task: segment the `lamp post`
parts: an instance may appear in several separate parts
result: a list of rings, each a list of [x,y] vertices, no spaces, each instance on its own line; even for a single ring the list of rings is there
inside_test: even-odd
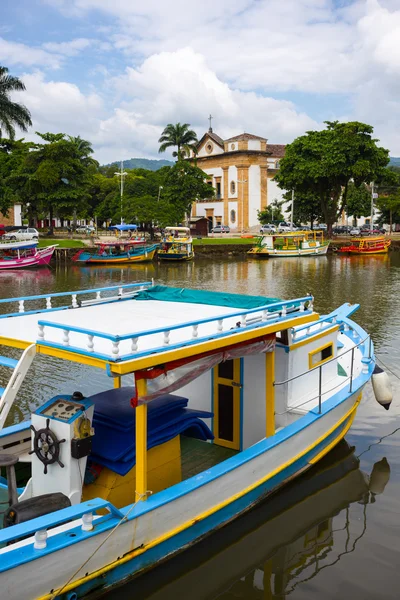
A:
[[[247,183],[247,180],[243,179],[244,180],[238,180],[238,184],[239,182],[241,185],[241,203],[242,211],[241,228],[241,232],[243,235],[244,231],[244,184]]]
[[[163,189],[163,186],[159,186],[158,195],[158,203],[160,199],[161,190]]]
[[[374,192],[374,182],[372,182],[371,185],[371,208],[370,227],[370,232],[372,232],[373,228],[373,222],[374,204],[374,199],[378,198],[378,194]]]
[[[120,170],[119,172],[115,172],[115,176],[120,177],[120,200],[121,220],[121,226],[123,223],[122,211],[123,201],[124,179],[128,173],[123,171],[123,161],[121,161],[121,165]]]
[[[292,232],[293,230],[293,222],[294,204],[294,190],[292,190],[291,210],[291,217],[290,228]]]

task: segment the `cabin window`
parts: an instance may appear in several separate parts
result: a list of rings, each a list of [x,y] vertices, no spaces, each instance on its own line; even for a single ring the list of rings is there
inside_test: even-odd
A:
[[[230,190],[232,195],[235,194],[236,190],[236,185],[234,181],[231,181],[230,186]]]
[[[233,360],[229,360],[219,363],[218,368],[218,377],[225,378],[231,380],[233,380],[234,376],[234,365]]]
[[[279,342],[284,345],[288,345],[289,344],[288,335],[288,331],[286,330],[282,330],[284,331],[277,332],[276,335],[276,341]]]
[[[230,213],[230,219],[231,223],[235,223],[236,221],[236,212],[235,210],[231,210]]]
[[[218,389],[219,400],[218,403],[218,438],[231,442],[234,442],[234,401],[233,397],[234,391],[233,387],[227,385],[219,384]]]
[[[329,360],[333,357],[333,344],[332,342],[328,344],[315,350],[309,353],[309,367],[310,369],[319,365]]]

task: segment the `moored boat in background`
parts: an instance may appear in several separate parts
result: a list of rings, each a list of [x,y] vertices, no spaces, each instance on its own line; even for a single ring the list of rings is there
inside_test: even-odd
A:
[[[299,231],[283,233],[269,233],[261,236],[258,241],[257,245],[248,251],[248,255],[258,258],[279,257],[290,257],[317,256],[326,255],[330,242],[324,240],[323,231],[316,230],[314,231]]]
[[[165,261],[186,261],[194,258],[193,243],[191,235],[190,228],[186,227],[166,227],[163,235],[161,248],[158,252],[158,259]]]
[[[391,244],[391,240],[386,238],[383,236],[375,236],[367,238],[362,237],[353,239],[350,245],[339,248],[339,252],[343,254],[370,255],[375,254],[384,254],[388,253]]]
[[[96,243],[96,250],[84,249],[76,253],[72,258],[73,262],[88,264],[124,264],[146,262],[153,260],[159,244],[149,244],[143,239],[134,240],[136,239],[126,240],[120,239],[120,240],[109,242],[102,241]]]
[[[57,244],[38,249],[38,241],[34,240],[35,241],[18,241],[0,242],[0,270],[7,270],[24,268],[41,266],[45,266],[49,264]]]

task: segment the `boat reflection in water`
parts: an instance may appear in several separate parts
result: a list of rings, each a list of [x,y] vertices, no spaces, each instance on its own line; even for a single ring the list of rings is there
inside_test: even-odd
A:
[[[343,555],[353,552],[358,542],[364,535],[367,525],[367,505],[383,492],[390,477],[390,466],[385,458],[374,464],[370,477],[359,469],[359,461],[353,453],[354,449],[343,440],[332,452],[319,462],[317,466],[265,502],[184,554],[166,562],[155,570],[108,594],[107,600],[125,600],[134,596],[156,600],[163,600],[190,596],[190,600],[201,600],[237,598],[248,600],[261,597],[265,600],[283,599],[302,583],[316,576],[319,571],[337,563]],[[333,518],[344,510],[346,536],[339,541],[334,540]],[[359,503],[363,517],[352,524],[349,508],[354,503]]]

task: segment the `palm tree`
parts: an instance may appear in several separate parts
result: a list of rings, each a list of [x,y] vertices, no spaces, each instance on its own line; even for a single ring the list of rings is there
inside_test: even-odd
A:
[[[10,94],[15,91],[25,91],[25,84],[17,78],[8,74],[8,68],[0,66],[0,138],[2,135],[2,127],[11,140],[15,135],[15,126],[17,126],[23,131],[27,131],[28,126],[32,126],[31,116],[29,111],[24,105],[14,102],[10,98]]]
[[[161,136],[158,140],[161,144],[159,148],[160,153],[165,152],[170,147],[177,147],[177,151],[173,151],[173,156],[180,160],[185,154],[189,155],[191,149],[196,155],[197,151],[197,146],[198,140],[195,131],[189,129],[190,125],[178,123],[176,125],[168,124],[163,131]]]
[[[98,162],[89,155],[94,153],[91,142],[83,139],[79,136],[73,137],[75,136],[68,136],[68,140],[76,146],[80,159],[85,166],[92,166],[90,165],[98,166]]]

